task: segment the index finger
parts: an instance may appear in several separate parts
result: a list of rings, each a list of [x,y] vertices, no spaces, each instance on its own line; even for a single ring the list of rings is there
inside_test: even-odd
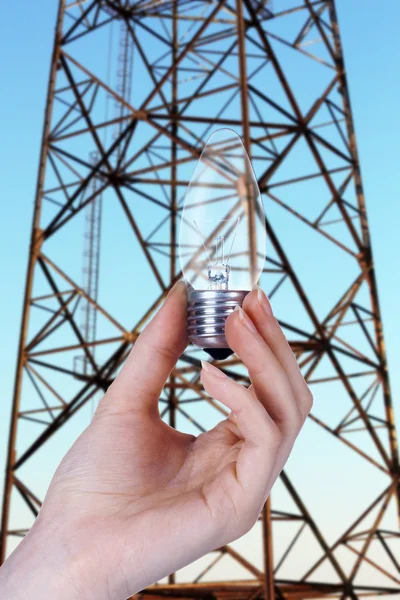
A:
[[[312,404],[312,396],[309,388],[303,377],[294,354],[276,318],[274,317],[270,303],[262,289],[258,286],[253,286],[253,291],[247,295],[243,303],[243,308],[252,320],[259,333],[279,361],[286,374],[295,396],[300,404],[304,417],[310,412]]]
[[[257,330],[253,322],[243,309],[239,307],[227,318],[225,330],[226,337],[230,347],[239,357],[248,369],[253,389],[257,397],[282,432],[291,434],[299,429],[300,417],[300,409],[294,396],[286,374],[278,360]]]
[[[172,288],[160,310],[145,328],[138,338],[120,372],[110,387],[107,393],[112,399],[114,405],[118,405],[118,410],[144,410],[157,406],[158,400],[168,376],[186,347],[187,343],[186,322],[186,284],[181,280]]]

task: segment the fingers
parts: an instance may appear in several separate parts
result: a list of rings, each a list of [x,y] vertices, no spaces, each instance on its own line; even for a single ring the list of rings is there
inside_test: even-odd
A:
[[[254,494],[254,498],[259,498],[262,503],[265,499],[272,483],[271,478],[281,438],[281,433],[263,406],[254,395],[243,386],[230,379],[217,368],[202,361],[201,381],[208,394],[221,402],[234,412],[229,416],[237,425],[244,439],[244,443],[239,453],[236,464],[236,477],[243,489]]]
[[[306,416],[311,407],[311,395],[298,367],[294,356],[277,321],[274,317],[267,298],[256,289],[245,298],[244,310],[238,307],[227,319],[225,330],[228,343],[248,369],[252,385],[246,388],[231,380],[220,371],[208,363],[203,363],[201,378],[204,387],[208,393],[231,409],[229,417],[237,426],[244,441],[235,461],[226,465],[215,482],[219,490],[236,481],[242,486],[235,486],[237,507],[241,506],[240,492],[244,490],[247,504],[251,501],[253,515],[258,515],[273,484],[283,467]],[[209,493],[217,493],[211,485]],[[251,522],[251,511],[246,510]]]
[[[228,344],[244,363],[248,370],[254,392],[270,416],[284,435],[288,434],[296,435],[301,426],[303,419],[299,405],[295,397],[287,376],[281,364],[269,346],[257,330],[255,325],[243,309],[238,307],[227,319],[225,330]]]
[[[186,284],[181,280],[172,288],[160,310],[139,336],[120,372],[109,389],[107,393],[118,410],[151,409],[158,410],[158,400],[165,382],[187,344],[186,323]]]
[[[268,299],[262,289],[258,286],[254,286],[253,292],[247,295],[244,301],[243,308],[249,316],[256,327],[258,332],[267,344],[278,360],[286,374],[293,391],[293,393],[299,404],[305,418],[310,411],[312,406],[312,394],[302,375],[296,359],[277,320],[273,315],[272,308]]]

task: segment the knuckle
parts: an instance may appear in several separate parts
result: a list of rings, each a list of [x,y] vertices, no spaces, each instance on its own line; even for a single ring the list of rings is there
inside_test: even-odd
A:
[[[306,391],[304,397],[304,403],[307,414],[310,412],[314,404],[314,398],[312,393],[309,387],[307,385]]]
[[[303,411],[299,408],[295,426],[294,428],[294,432],[295,436],[296,437],[302,428],[306,419],[306,416]]]
[[[242,536],[250,532],[252,528],[253,528],[257,520],[259,514],[255,514],[255,511],[249,510],[247,510],[242,520],[240,531],[240,536]]]
[[[243,536],[249,532],[254,526],[258,517],[255,512],[249,504],[248,499],[247,499],[246,503],[243,503],[243,506],[239,508],[239,513],[236,518],[229,520],[228,526],[228,530],[226,529],[229,538],[228,543]]]
[[[257,522],[260,516],[261,510],[262,512],[263,502],[261,506],[259,500],[260,499],[256,499],[247,508],[244,513],[241,525],[241,535],[244,535],[251,531]]]
[[[296,415],[294,419],[297,426],[299,428],[301,427],[304,421],[304,416],[300,406],[297,406]]]
[[[283,424],[288,434],[292,435],[297,433],[301,428],[303,424],[304,420],[304,416],[300,406],[296,404],[290,408],[290,414],[287,415],[287,420]]]
[[[167,361],[170,362],[175,362],[177,359],[176,353],[174,352],[172,348],[165,346],[151,346],[152,349],[155,354],[157,354]]]

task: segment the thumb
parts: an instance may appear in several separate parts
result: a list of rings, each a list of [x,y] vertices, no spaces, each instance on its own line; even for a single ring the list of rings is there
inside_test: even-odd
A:
[[[184,281],[179,281],[170,291],[163,305],[156,315],[147,325],[136,341],[120,372],[108,390],[104,398],[105,404],[112,404],[119,412],[150,409],[158,406],[158,400],[168,376],[186,347],[187,343],[186,322],[186,285]]]

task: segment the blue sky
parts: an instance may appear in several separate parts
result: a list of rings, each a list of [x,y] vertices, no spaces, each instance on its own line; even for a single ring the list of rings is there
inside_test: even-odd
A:
[[[28,247],[42,127],[44,105],[57,1],[42,0],[40,14],[35,3],[27,3],[22,10],[18,3],[8,3],[3,6],[0,27],[2,93],[0,97],[0,196],[2,204],[2,217],[0,223],[0,273],[2,285],[0,321],[0,373],[3,384],[0,403],[0,464],[4,463],[9,421]],[[398,43],[398,24],[400,20],[400,6],[397,0],[385,0],[385,10],[378,10],[377,3],[370,0],[338,0],[337,5],[348,75],[371,233],[392,385],[398,422],[400,410],[398,400],[400,389],[400,375],[397,366],[400,330],[397,295],[400,291],[397,263],[400,255],[399,238],[400,209],[398,199],[398,136],[400,129],[398,113],[400,49]]]

